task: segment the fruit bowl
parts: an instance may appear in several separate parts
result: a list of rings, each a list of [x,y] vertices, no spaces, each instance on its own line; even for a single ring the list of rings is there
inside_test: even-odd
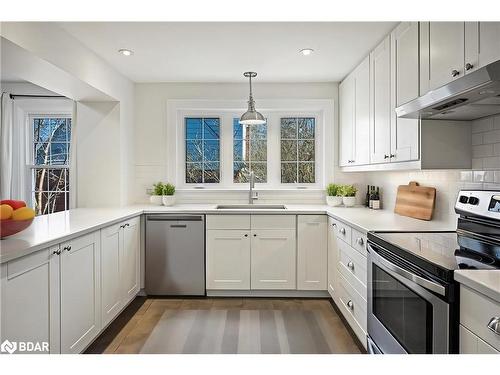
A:
[[[8,236],[13,235],[29,227],[35,218],[23,220],[11,220],[13,219],[0,220],[0,238],[2,239]]]

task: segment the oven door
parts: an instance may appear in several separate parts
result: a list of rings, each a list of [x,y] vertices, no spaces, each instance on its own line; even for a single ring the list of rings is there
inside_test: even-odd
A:
[[[404,260],[395,255],[388,257],[380,254],[389,254],[388,250],[383,251],[376,245],[368,243],[368,315],[367,325],[369,336],[383,353],[390,354],[402,354],[407,353],[416,354],[449,353],[449,304],[438,297],[435,293],[445,295],[445,287],[427,278]]]

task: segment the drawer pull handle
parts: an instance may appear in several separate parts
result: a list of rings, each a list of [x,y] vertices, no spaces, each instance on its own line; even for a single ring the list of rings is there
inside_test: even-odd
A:
[[[489,329],[493,332],[498,335],[500,335],[500,317],[493,317],[488,324],[487,327]]]
[[[364,244],[364,242],[363,237],[362,239],[361,237],[357,239],[357,243],[358,245],[363,246]]]
[[[346,231],[346,229],[342,227],[339,231],[342,235],[345,235]]]
[[[56,255],[60,255],[61,254],[61,250],[58,249],[58,250],[53,251],[53,254]]]
[[[63,252],[65,250],[70,251],[71,250],[71,246],[67,246],[63,248]]]
[[[349,300],[346,305],[349,309],[353,310],[354,309],[354,305],[352,301],[353,300]]]
[[[351,269],[353,272],[354,270],[354,263],[351,261],[350,261],[347,263],[347,267]]]
[[[452,77],[455,77],[459,75],[460,73],[458,70],[454,69],[451,73]]]

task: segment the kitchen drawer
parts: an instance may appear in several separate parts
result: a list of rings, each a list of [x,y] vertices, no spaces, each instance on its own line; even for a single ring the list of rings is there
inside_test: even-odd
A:
[[[351,243],[351,227],[340,221],[333,219],[336,229],[336,237],[343,240],[344,241],[349,244]]]
[[[254,229],[296,229],[296,215],[251,215],[251,228]]]
[[[347,244],[341,241],[338,248],[338,267],[339,271],[349,282],[356,291],[366,300],[367,267],[367,259],[357,251]]]
[[[231,229],[250,230],[250,215],[206,215],[206,229]]]
[[[466,328],[460,324],[459,331],[459,354],[500,354],[500,352],[482,340],[478,336],[471,332]]]
[[[495,317],[500,317],[500,304],[485,296],[476,292],[469,288],[461,284],[460,291],[460,324],[461,324],[497,350],[500,350],[500,335],[491,331],[487,326],[491,319]]]
[[[367,252],[366,247],[367,239],[366,235],[361,232],[354,229],[352,229],[351,232],[351,246],[359,252],[366,257],[367,256]]]
[[[362,298],[342,275],[339,275],[339,287],[338,289],[340,306],[339,307],[347,321],[348,321],[351,327],[358,337],[361,342],[365,345],[366,343],[367,319],[367,304],[366,300]]]

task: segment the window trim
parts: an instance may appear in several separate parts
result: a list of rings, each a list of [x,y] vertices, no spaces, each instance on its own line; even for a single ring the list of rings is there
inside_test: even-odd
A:
[[[195,100],[173,99],[167,101],[167,129],[166,174],[164,178],[176,184],[179,190],[247,190],[246,183],[234,183],[232,174],[233,160],[232,118],[241,115],[246,109],[246,102],[242,100]],[[333,178],[333,169],[327,166],[326,159],[332,160],[336,158],[336,147],[334,142],[327,142],[333,146],[326,148],[325,143],[327,139],[331,140],[337,133],[333,99],[260,99],[258,109],[268,120],[267,153],[268,182],[256,184],[258,189],[265,190],[324,189],[325,183]],[[220,183],[199,184],[185,184],[185,169],[177,167],[185,160],[185,141],[183,133],[184,117],[217,117],[221,118],[220,152],[221,174]],[[279,125],[281,117],[314,117],[316,126],[315,141],[315,183],[281,183],[281,168],[280,129]]]

